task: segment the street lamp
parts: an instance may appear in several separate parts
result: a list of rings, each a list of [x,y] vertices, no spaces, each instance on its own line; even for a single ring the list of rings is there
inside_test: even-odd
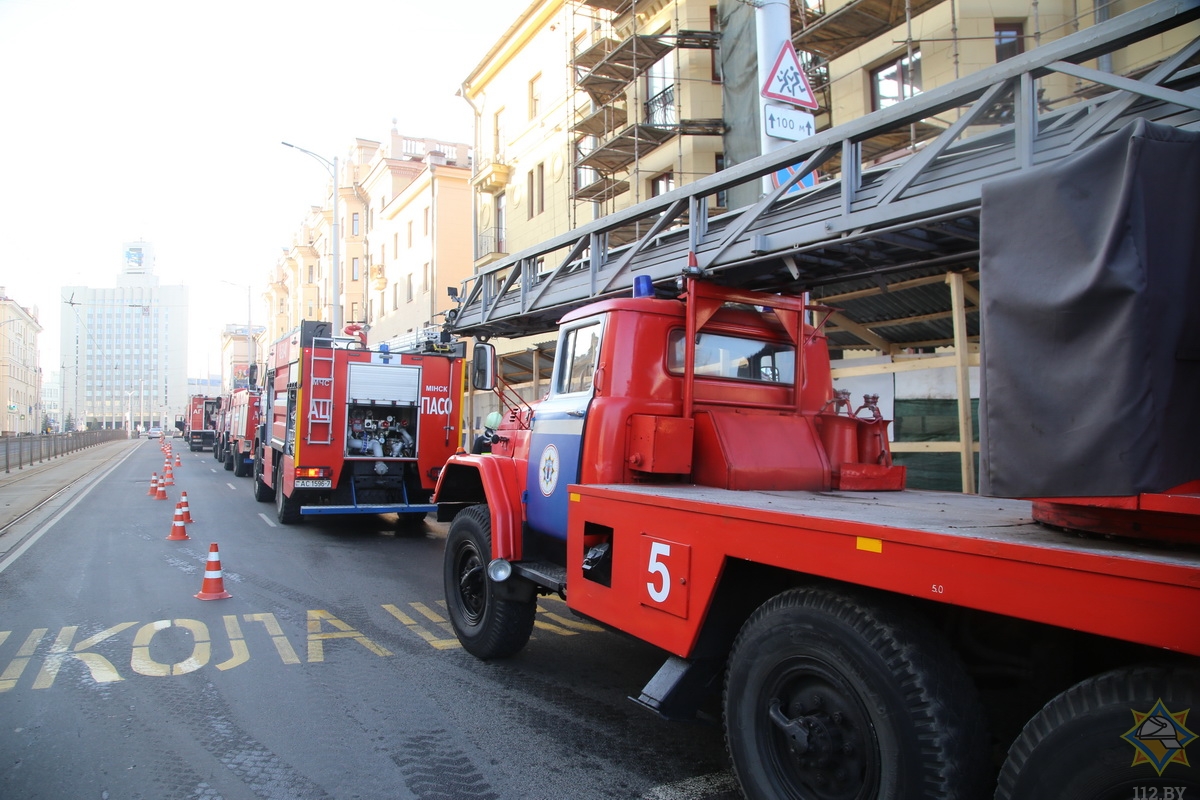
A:
[[[298,150],[312,157],[324,166],[330,173],[333,183],[333,197],[332,206],[333,216],[332,231],[333,239],[331,279],[331,298],[333,307],[331,317],[333,335],[337,336],[342,334],[342,316],[340,304],[339,288],[340,276],[339,253],[338,184],[338,160],[336,156],[331,161],[308,150],[286,142],[280,142],[285,146]]]

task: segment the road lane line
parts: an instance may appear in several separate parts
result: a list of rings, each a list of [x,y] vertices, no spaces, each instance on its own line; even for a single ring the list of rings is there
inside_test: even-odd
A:
[[[276,523],[269,519],[265,513],[261,512],[258,515],[268,526],[273,528],[277,527]]]

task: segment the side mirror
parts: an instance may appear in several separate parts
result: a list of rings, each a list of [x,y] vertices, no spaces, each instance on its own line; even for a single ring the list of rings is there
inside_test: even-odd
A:
[[[475,343],[472,355],[472,385],[475,390],[493,391],[497,384],[497,360],[495,346],[485,343]]]

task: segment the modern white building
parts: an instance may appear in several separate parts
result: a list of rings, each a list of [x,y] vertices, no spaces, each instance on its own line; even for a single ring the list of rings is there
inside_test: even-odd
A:
[[[134,242],[125,244],[123,266],[113,287],[66,286],[62,288],[61,359],[64,415],[69,415],[76,428],[126,428],[132,425],[143,429],[156,424],[169,428],[177,414],[182,414],[187,400],[188,289],[184,286],[160,286],[154,271],[154,255],[151,243]]]

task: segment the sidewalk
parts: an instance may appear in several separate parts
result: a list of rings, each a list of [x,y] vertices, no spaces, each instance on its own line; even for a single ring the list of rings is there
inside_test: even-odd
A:
[[[125,439],[107,442],[62,456],[19,469],[13,468],[5,474],[0,464],[0,537],[8,533],[12,523],[66,487],[93,473],[101,470],[147,440]],[[6,548],[0,544],[0,552]]]

